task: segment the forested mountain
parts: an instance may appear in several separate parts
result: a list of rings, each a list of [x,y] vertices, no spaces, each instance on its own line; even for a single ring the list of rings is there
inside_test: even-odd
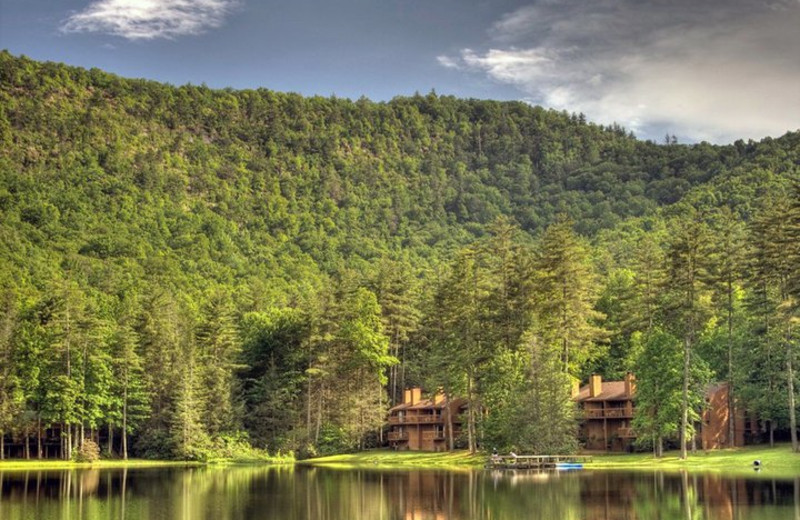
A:
[[[567,398],[559,391],[596,369],[610,376],[638,367],[647,372],[648,341],[679,342],[696,392],[709,378],[734,380],[737,395],[774,427],[787,428],[795,337],[791,326],[798,289],[799,209],[793,183],[800,171],[800,133],[729,146],[660,144],[639,141],[622,128],[590,124],[582,117],[515,102],[463,100],[431,93],[382,102],[299,96],[263,90],[213,90],[203,86],[172,86],[0,53],[0,431],[9,439],[31,439],[48,424],[64,428],[66,448],[101,428],[110,432],[114,450],[129,439],[140,456],[201,457],[245,434],[256,446],[313,453],[375,444],[386,407],[411,383],[466,396],[473,403],[466,442],[553,448],[534,443],[540,432],[517,428],[513,418],[530,416],[574,430]],[[678,418],[666,425],[641,424],[641,438],[652,442],[675,433]]]

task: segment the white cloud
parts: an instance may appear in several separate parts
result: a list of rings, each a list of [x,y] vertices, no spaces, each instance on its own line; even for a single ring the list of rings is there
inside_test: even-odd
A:
[[[489,30],[489,40],[484,51],[464,49],[456,56],[444,57],[451,67],[483,73],[493,80],[516,86],[528,100],[558,109],[585,113],[592,120],[603,123],[619,122],[644,137],[657,138],[667,130],[686,139],[726,142],[739,138],[758,138],[800,128],[800,62],[796,57],[800,44],[800,3],[796,0],[764,2],[760,0],[673,0],[669,2],[633,0],[543,0],[503,16]]]
[[[441,55],[436,58],[440,65],[444,66],[446,68],[458,69],[460,66],[459,61],[445,55]]]
[[[65,20],[60,29],[65,33],[92,32],[109,34],[132,40],[148,40],[160,38],[172,39],[179,36],[199,34],[210,28],[220,27],[225,17],[236,4],[235,0],[95,0],[84,9]]]

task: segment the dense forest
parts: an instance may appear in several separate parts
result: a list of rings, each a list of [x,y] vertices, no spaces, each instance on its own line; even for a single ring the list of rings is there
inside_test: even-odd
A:
[[[301,96],[264,90],[213,90],[203,86],[173,86],[2,54],[0,58],[0,443],[24,444],[26,457],[40,456],[43,431],[58,428],[64,458],[88,439],[101,439],[109,455],[204,459],[238,444],[307,456],[379,445],[386,411],[411,384],[466,398],[470,404],[462,445],[475,450],[487,445],[539,452],[571,450],[579,446],[570,386],[596,372],[609,379],[633,370],[638,375],[637,434],[643,450],[679,441],[684,450],[704,404],[703,389],[710,381],[731,381],[735,401],[759,417],[765,442],[790,437],[796,446],[795,392],[800,288],[800,133],[724,146],[644,142],[620,127],[591,124],[584,117],[514,102],[463,100],[431,93],[382,102]]]

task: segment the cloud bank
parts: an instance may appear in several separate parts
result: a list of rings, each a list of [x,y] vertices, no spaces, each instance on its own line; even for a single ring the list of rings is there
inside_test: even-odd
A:
[[[61,30],[66,33],[104,33],[132,40],[149,40],[161,38],[171,39],[179,36],[199,34],[210,28],[219,27],[235,5],[235,0],[95,0],[83,10],[71,16],[62,23]]]
[[[592,120],[607,124],[618,122],[643,137],[658,139],[666,132],[677,134],[685,140],[720,142],[782,134],[800,127],[800,0],[673,0],[669,1],[653,0],[543,0],[504,15],[491,26],[482,50],[463,49],[456,55],[438,57],[441,66],[485,75],[495,81],[516,86],[529,101],[561,110],[584,112]]]

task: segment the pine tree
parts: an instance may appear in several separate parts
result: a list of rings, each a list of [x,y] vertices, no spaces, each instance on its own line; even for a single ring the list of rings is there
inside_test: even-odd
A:
[[[692,350],[709,314],[709,307],[710,300],[708,284],[709,277],[708,270],[709,245],[708,230],[700,215],[690,211],[687,215],[673,222],[672,235],[668,253],[668,275],[666,285],[663,289],[668,298],[666,311],[668,327],[682,338],[684,347],[683,382],[681,413],[681,458],[687,458],[687,448],[691,429],[690,390],[692,385],[691,368],[693,361]]]
[[[563,220],[547,228],[541,240],[539,255],[535,262],[536,276],[535,324],[540,340],[557,345],[561,352],[562,370],[566,373],[574,376],[578,375],[583,364],[599,354],[597,345],[606,332],[596,324],[604,317],[594,307],[597,290],[597,283],[589,261],[587,248],[572,230],[572,222]]]
[[[19,319],[18,298],[15,290],[10,287],[0,286],[0,461],[5,457],[5,447],[4,443],[5,435],[10,432],[24,405],[24,395],[20,380],[19,368],[15,362],[15,334]]]
[[[389,341],[389,351],[392,356],[398,359],[399,363],[392,365],[389,369],[388,379],[389,399],[394,406],[402,399],[402,391],[405,386],[406,362],[406,350],[410,336],[419,326],[420,312],[418,308],[418,282],[412,275],[410,266],[404,262],[395,261],[384,258],[379,265],[371,286],[380,306],[384,331]]]
[[[792,292],[797,271],[798,249],[797,238],[800,234],[797,230],[799,220],[797,216],[797,205],[790,202],[785,195],[766,200],[762,210],[752,224],[751,240],[753,244],[754,269],[751,276],[754,286],[760,289],[762,313],[763,318],[771,317],[764,337],[768,342],[770,337],[779,337],[783,347],[786,372],[786,390],[790,429],[793,451],[800,451],[797,433],[794,363],[795,349],[794,325],[797,320],[796,295]],[[779,329],[772,332],[771,328]]]
[[[243,367],[239,362],[241,346],[234,323],[234,311],[230,295],[216,291],[210,297],[203,309],[201,319],[196,335],[197,341],[199,374],[198,378],[201,383],[202,414],[201,419],[208,433],[213,437],[223,433],[231,433],[239,428],[241,412],[237,407],[235,391],[235,372]]]
[[[728,385],[728,442],[730,447],[734,447],[735,437],[736,379],[734,375],[734,358],[736,338],[734,332],[738,324],[734,321],[738,316],[739,290],[742,284],[746,247],[745,249],[746,230],[744,225],[728,206],[724,206],[714,217],[712,223],[712,235],[710,281],[714,290],[714,297],[717,307],[721,308],[725,317],[727,366],[725,372]]]

